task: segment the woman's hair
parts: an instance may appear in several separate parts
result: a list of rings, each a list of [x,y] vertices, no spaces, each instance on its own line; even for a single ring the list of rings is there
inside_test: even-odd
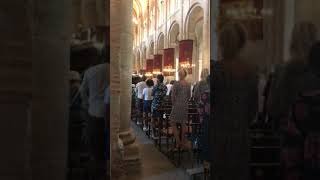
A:
[[[319,73],[320,73],[320,41],[317,41],[312,47],[310,52],[309,59],[309,66],[314,70]]]
[[[309,22],[302,22],[295,25],[292,34],[290,48],[290,53],[292,57],[294,57],[307,58],[309,54],[311,48],[314,43],[317,39],[317,35],[318,31],[316,26],[313,24]]]
[[[152,79],[148,79],[146,82],[146,84],[148,87],[152,87],[154,84],[153,80]]]
[[[247,39],[247,34],[245,28],[240,23],[230,22],[223,26],[220,33],[219,34],[219,45],[221,49],[220,51],[223,59],[231,59],[237,56],[240,52],[243,47],[244,49]]]
[[[209,74],[209,70],[206,68],[201,71],[201,75],[200,76],[201,80],[206,80],[206,79]]]
[[[178,72],[180,76],[181,73],[185,74],[182,76],[185,77],[189,74],[188,73],[187,70],[185,68],[181,68],[181,70],[180,68]]]
[[[175,80],[171,80],[170,83],[170,84],[174,84],[175,82]]]

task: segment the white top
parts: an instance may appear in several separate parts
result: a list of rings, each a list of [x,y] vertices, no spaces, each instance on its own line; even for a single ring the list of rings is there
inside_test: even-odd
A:
[[[168,84],[166,85],[167,89],[166,95],[169,96],[169,95],[171,91],[171,89],[173,85],[172,84]]]
[[[145,81],[140,81],[142,82],[137,83],[136,88],[136,92],[138,99],[143,99],[143,89],[147,87],[147,86]]]
[[[153,88],[152,87],[148,87],[143,89],[143,94],[144,100],[153,100],[152,92]]]
[[[107,67],[105,63],[101,64],[91,67],[87,70],[86,71],[84,75],[83,81],[80,88],[80,92],[86,106],[87,104],[88,108],[88,112],[91,116],[100,118],[104,117],[105,109],[104,100],[105,92],[106,94],[105,89],[107,88],[106,75],[107,71]]]

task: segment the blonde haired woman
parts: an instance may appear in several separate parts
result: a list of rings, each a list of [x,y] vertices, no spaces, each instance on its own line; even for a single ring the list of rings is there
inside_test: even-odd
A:
[[[224,26],[219,35],[219,48],[222,59],[214,65],[211,92],[214,96],[213,103],[213,111],[209,125],[209,151],[212,155],[209,159],[211,166],[211,179],[218,180],[246,180],[250,179],[249,174],[249,146],[248,124],[255,118],[257,110],[258,86],[258,80],[255,68],[246,63],[247,62],[239,57],[246,44],[246,32],[241,24],[233,23],[229,23]]]
[[[187,146],[187,142],[185,136],[186,128],[186,124],[185,124],[188,118],[188,102],[190,98],[191,94],[191,85],[186,80],[187,74],[188,74],[186,69],[180,69],[178,73],[179,77],[179,81],[175,82],[172,88],[171,101],[172,99],[172,110],[170,116],[170,120],[172,128],[173,126],[173,131],[176,141],[176,145],[175,150],[183,148],[188,148]],[[177,126],[179,125],[181,125],[181,138]]]

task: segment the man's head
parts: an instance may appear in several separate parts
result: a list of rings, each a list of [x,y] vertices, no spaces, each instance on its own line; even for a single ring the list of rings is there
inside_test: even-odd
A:
[[[162,74],[158,74],[160,75],[157,75],[157,79],[159,83],[163,83],[164,79],[164,76]]]

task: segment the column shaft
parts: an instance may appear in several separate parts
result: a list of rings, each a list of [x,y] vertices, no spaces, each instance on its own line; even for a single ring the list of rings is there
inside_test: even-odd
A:
[[[33,41],[32,87],[33,92],[32,99],[32,145],[31,158],[32,180],[62,180],[66,179],[67,167],[67,149],[68,109],[69,91],[68,86],[69,82],[67,76],[69,69],[69,55],[71,32],[71,21],[70,17],[71,1],[59,0],[53,1],[34,1],[34,14]]]
[[[132,92],[131,88],[132,78],[131,76],[133,51],[132,49],[133,45],[132,26],[132,20],[133,2],[128,0],[121,0],[121,13],[120,22],[122,23],[120,37],[120,81],[121,79],[120,85],[121,89],[120,94],[120,106],[121,110],[120,117],[120,132],[119,136],[122,141],[124,145],[123,158],[125,160],[135,160],[139,159],[139,154],[138,149],[135,143],[135,135],[130,127],[131,121],[131,100]]]
[[[210,67],[210,25],[209,21],[210,17],[209,4],[210,1],[208,1],[208,5],[204,8],[204,14],[203,31],[203,45],[202,60],[203,64],[202,65],[202,69],[207,68],[209,69]]]

